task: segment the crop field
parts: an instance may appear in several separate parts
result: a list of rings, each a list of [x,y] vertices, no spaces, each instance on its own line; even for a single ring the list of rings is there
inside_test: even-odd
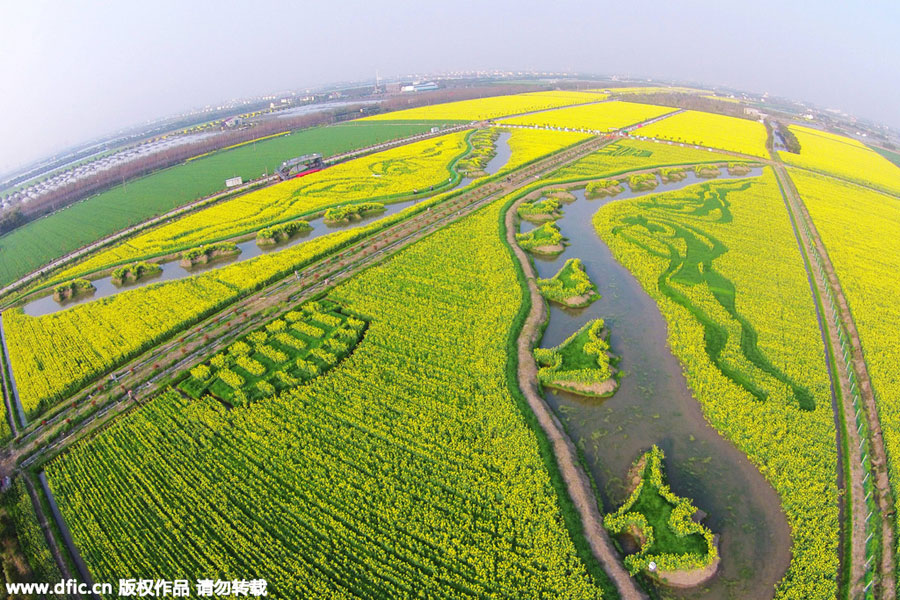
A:
[[[831,178],[791,168],[790,173],[824,243],[850,307],[858,331],[878,403],[878,409],[889,459],[889,473],[895,490],[900,483],[900,378],[896,375],[900,357],[895,326],[900,320],[900,305],[895,301],[900,295],[900,238],[895,233],[900,230],[900,205],[895,198]],[[895,500],[900,508],[900,500],[895,492]]]
[[[673,108],[627,102],[610,101],[589,105],[577,106],[515,117],[503,120],[502,124],[533,126],[605,132],[616,130],[656,117],[673,112]]]
[[[511,152],[510,158],[500,171],[502,172],[511,171],[538,158],[587,139],[589,134],[574,132],[553,131],[534,129],[511,128],[508,142]]]
[[[769,154],[766,147],[767,133],[765,126],[761,123],[745,119],[689,110],[635,130],[635,135],[703,146],[760,157],[768,158]]]
[[[578,558],[534,433],[507,388],[507,337],[521,297],[509,252],[498,235],[499,202],[436,233],[336,288],[330,298],[371,321],[361,344],[338,367],[289,392],[228,411],[209,397],[191,401],[171,390],[90,439],[77,443],[45,469],[76,542],[96,579],[114,581],[135,572],[155,579],[171,572],[268,578],[270,597],[539,597],[599,598],[602,594]]]
[[[793,125],[788,128],[797,136],[801,149],[799,155],[783,151],[779,152],[780,157],[788,164],[817,171],[847,179],[900,196],[900,168],[882,155],[853,139],[821,131]]]
[[[839,528],[836,479],[837,459],[834,422],[822,342],[802,260],[775,176],[768,168],[761,177],[739,181],[708,182],[676,191],[608,204],[595,214],[594,225],[617,259],[633,273],[660,308],[668,323],[668,343],[684,367],[687,380],[707,419],[754,462],[778,492],[793,533],[792,561],[776,598],[834,598]]]
[[[332,369],[352,351],[360,341],[367,324],[365,320],[348,314],[330,302],[310,302],[270,322],[235,341],[226,349],[191,369],[178,388],[196,400],[208,394],[238,407],[270,397],[276,393],[294,388]]]
[[[876,152],[887,159],[896,166],[900,167],[900,154],[895,151],[890,150],[876,146],[870,146],[870,149]]]
[[[13,522],[21,549],[35,575],[35,580],[42,581],[57,581],[63,579],[59,569],[46,543],[37,517],[22,480],[18,478],[4,495],[3,503]],[[8,576],[4,579],[9,582]]]
[[[549,91],[545,92],[534,92],[505,96],[492,97],[425,106],[385,113],[364,118],[361,122],[388,120],[403,121],[423,121],[464,122],[496,119],[505,116],[603,100],[603,96],[591,93],[564,91]]]
[[[786,167],[829,253],[858,328],[877,401],[892,485],[900,487],[900,357],[894,324],[900,321],[900,167],[857,141],[793,125],[802,153],[769,155],[762,122],[628,101],[638,93],[711,95],[711,91],[660,86],[588,91],[537,92],[419,107],[239,145],[136,180],[0,238],[0,284],[97,238],[219,188],[231,174],[249,178],[303,152],[331,154],[422,131],[437,123],[495,121],[361,157],[207,206],[114,243],[57,270],[3,305],[4,357],[28,423],[6,423],[12,402],[0,407],[0,516],[6,521],[2,567],[28,562],[42,579],[61,579],[56,558],[83,559],[95,582],[124,578],[265,579],[271,598],[631,598],[714,600],[874,600],[886,597],[892,565],[866,562],[890,538],[894,515],[868,540],[864,475],[878,470],[846,458],[853,442],[880,448],[877,434],[847,427],[839,394],[843,365],[828,364],[831,320],[819,318],[817,278],[810,275],[792,218],[798,200],[782,192]],[[44,530],[54,500],[75,542],[70,548],[51,517],[47,545]],[[673,579],[692,580],[693,587],[670,589]]]
[[[63,280],[117,264],[171,253],[203,244],[252,232],[282,221],[290,220],[333,206],[361,200],[384,199],[427,191],[429,187],[442,185],[454,178],[452,163],[466,151],[466,131],[410,144],[345,162],[301,178],[292,179],[211,206],[139,235],[98,254],[64,271],[55,280]]]
[[[267,169],[270,173],[286,159],[314,151],[328,156],[427,131],[432,125],[412,122],[394,123],[385,121],[376,123],[355,122],[309,129],[223,151],[160,171],[116,187],[23,226],[0,238],[0,288],[52,260],[113,233],[223,189],[225,178],[241,175],[245,181],[258,177]]]
[[[3,323],[8,342],[10,359],[16,377],[20,399],[27,416],[33,418],[69,394],[148,348],[278,276],[282,276],[363,234],[364,230],[357,229],[337,232],[276,252],[181,280],[163,282],[131,290],[40,317],[27,316],[19,309],[5,311]]]
[[[561,180],[598,178],[607,175],[620,173],[633,170],[694,163],[715,162],[727,162],[731,157],[723,154],[670,144],[643,140],[627,139],[609,144],[588,156],[568,165],[553,173],[552,178]]]

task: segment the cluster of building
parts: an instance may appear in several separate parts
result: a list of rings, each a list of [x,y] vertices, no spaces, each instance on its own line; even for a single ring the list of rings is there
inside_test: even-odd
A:
[[[86,162],[52,174],[46,178],[14,192],[7,194],[0,199],[0,206],[4,209],[27,203],[38,198],[43,195],[65,187],[79,181],[122,166],[132,161],[165,151],[186,143],[193,143],[214,133],[198,133],[187,136],[174,136],[155,139],[97,159]]]

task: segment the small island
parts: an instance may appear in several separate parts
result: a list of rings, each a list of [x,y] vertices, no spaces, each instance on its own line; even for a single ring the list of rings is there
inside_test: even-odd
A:
[[[526,233],[520,233],[516,234],[516,240],[523,249],[537,255],[546,256],[556,256],[565,250],[565,239],[561,234],[557,225],[552,222],[547,222]]]
[[[640,173],[631,175],[628,179],[628,184],[632,192],[641,191],[647,191],[655,189],[658,185],[659,181],[655,173]]]
[[[729,163],[727,167],[729,174],[739,176],[746,175],[750,173],[752,169],[752,165],[745,163]]]
[[[566,261],[558,273],[549,279],[537,279],[536,284],[542,295],[549,300],[570,308],[581,308],[587,306],[601,297],[596,291],[596,287],[585,272],[583,263],[580,259],[574,258]]]
[[[705,178],[714,178],[718,177],[721,173],[719,167],[714,165],[698,165],[694,167],[696,177]]]
[[[659,171],[660,180],[664,183],[677,182],[686,179],[688,174],[684,168],[674,167],[672,168],[661,168]]]
[[[458,173],[471,179],[477,179],[488,175],[485,169],[490,161],[496,156],[496,143],[501,131],[497,128],[488,128],[478,130],[472,134],[469,140],[472,146],[471,152],[464,158],[459,160],[455,166]]]
[[[372,214],[376,214],[385,210],[384,204],[373,202],[361,202],[363,203],[351,204],[327,209],[325,212],[323,222],[329,225],[334,225],[347,224],[351,222],[360,220],[364,217]]]
[[[112,271],[111,278],[112,283],[118,286],[128,283],[132,283],[142,279],[156,275],[162,272],[162,267],[156,263],[148,262],[136,262],[131,264],[122,266],[117,268]]]
[[[95,286],[87,279],[80,278],[58,285],[54,289],[53,296],[54,300],[60,303],[83,296],[93,294],[96,290]]]
[[[622,192],[621,182],[613,179],[601,179],[587,184],[585,191],[586,198],[590,199],[594,199],[607,196],[613,196]]]
[[[182,253],[181,258],[180,265],[185,268],[189,268],[210,263],[215,260],[220,259],[229,258],[240,254],[240,250],[234,243],[228,242],[217,243],[206,245],[188,250]]]
[[[608,339],[609,333],[602,318],[589,322],[558,346],[554,348],[536,348],[533,354],[539,366],[538,379],[543,386],[593,398],[605,398],[614,394],[619,384],[615,369],[611,364],[614,358],[610,353]]]
[[[256,240],[257,245],[262,246],[276,245],[284,242],[303,232],[310,231],[312,228],[306,220],[297,220],[265,228],[261,230],[257,233]]]
[[[520,218],[535,223],[541,223],[555,220],[561,217],[562,213],[560,209],[561,204],[559,200],[555,198],[544,198],[537,201],[522,203],[517,209],[517,213]]]
[[[641,572],[661,583],[674,587],[692,587],[702,584],[714,576],[720,560],[716,536],[700,522],[703,514],[688,499],[674,495],[666,482],[663,466],[664,453],[655,445],[636,461],[629,473],[630,490],[628,498],[618,511],[605,517],[605,526],[612,534],[620,536],[638,549],[624,558],[625,565],[632,574]]]
[[[555,199],[561,202],[570,203],[576,201],[576,196],[568,190],[560,188],[553,189],[545,191],[545,196]]]

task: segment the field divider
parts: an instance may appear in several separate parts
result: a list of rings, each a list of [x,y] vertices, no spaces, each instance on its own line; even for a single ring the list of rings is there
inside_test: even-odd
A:
[[[844,418],[857,426],[843,429],[855,443],[855,462],[866,477],[856,476],[857,481],[845,483],[855,497],[858,493],[854,488],[862,490],[861,498],[853,497],[853,503],[857,505],[850,516],[852,541],[849,554],[844,560],[850,560],[850,580],[844,596],[851,600],[859,598],[893,600],[896,596],[896,583],[893,562],[894,529],[889,516],[893,507],[884,459],[879,459],[877,465],[871,461],[871,452],[884,458],[885,453],[878,420],[876,399],[871,385],[866,386],[872,397],[866,398],[860,394],[859,380],[869,381],[864,360],[856,360],[858,339],[851,334],[855,329],[844,297],[823,244],[799,195],[783,165],[775,165],[775,171],[793,222],[799,243],[805,255],[811,257],[818,268],[813,270],[816,293],[824,299],[826,335],[833,341],[830,346],[838,381],[833,382],[833,388],[839,394]],[[857,524],[864,514],[861,531]],[[839,346],[840,353],[832,351]]]

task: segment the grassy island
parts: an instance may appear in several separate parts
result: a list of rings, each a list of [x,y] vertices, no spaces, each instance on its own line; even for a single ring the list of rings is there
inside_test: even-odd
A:
[[[596,287],[591,281],[584,269],[584,265],[580,259],[574,258],[566,261],[558,273],[550,279],[537,279],[537,286],[544,297],[551,301],[573,308],[585,307],[601,297],[596,291]]]
[[[111,281],[116,285],[122,285],[126,283],[132,283],[142,279],[156,275],[162,272],[162,267],[155,263],[141,261],[119,267],[113,270],[111,276]]]
[[[274,245],[285,242],[300,233],[313,229],[306,220],[297,220],[265,228],[261,230],[257,233],[256,242],[259,246]]]
[[[714,575],[719,561],[716,536],[695,517],[701,514],[690,500],[673,494],[666,482],[662,462],[665,454],[655,445],[636,461],[629,475],[631,490],[629,497],[616,513],[606,515],[605,526],[611,533],[632,537],[638,544],[639,550],[625,557],[624,562],[631,573],[643,572],[663,583],[679,587],[699,585]]]
[[[347,224],[351,222],[360,220],[364,217],[372,214],[376,214],[385,210],[385,204],[374,202],[362,202],[359,203],[341,206],[326,210],[324,216],[324,223],[331,225],[342,224]]]
[[[229,242],[219,242],[221,243],[210,244],[191,249],[186,251],[181,254],[180,266],[187,268],[207,264],[217,259],[233,257],[241,253],[236,244]]]
[[[62,302],[86,295],[93,294],[96,290],[95,286],[87,279],[74,279],[74,280],[58,285],[54,288],[53,297],[57,302]]]
[[[539,367],[538,378],[543,386],[574,393],[584,396],[598,398],[608,397],[615,393],[618,383],[612,363],[613,357],[609,352],[608,333],[602,318],[587,323],[560,345],[554,348],[535,348],[534,355]]]
[[[592,199],[608,196],[615,196],[623,191],[620,181],[612,179],[602,179],[600,180],[591,182],[587,184],[585,194],[587,198]]]
[[[555,198],[544,198],[537,201],[522,203],[517,209],[517,213],[520,218],[531,222],[540,223],[555,220],[562,216],[560,208],[561,205],[559,200]]]
[[[565,250],[565,240],[556,224],[552,222],[548,222],[528,232],[516,234],[516,240],[522,248],[534,254],[546,256],[554,256],[559,254]]]

